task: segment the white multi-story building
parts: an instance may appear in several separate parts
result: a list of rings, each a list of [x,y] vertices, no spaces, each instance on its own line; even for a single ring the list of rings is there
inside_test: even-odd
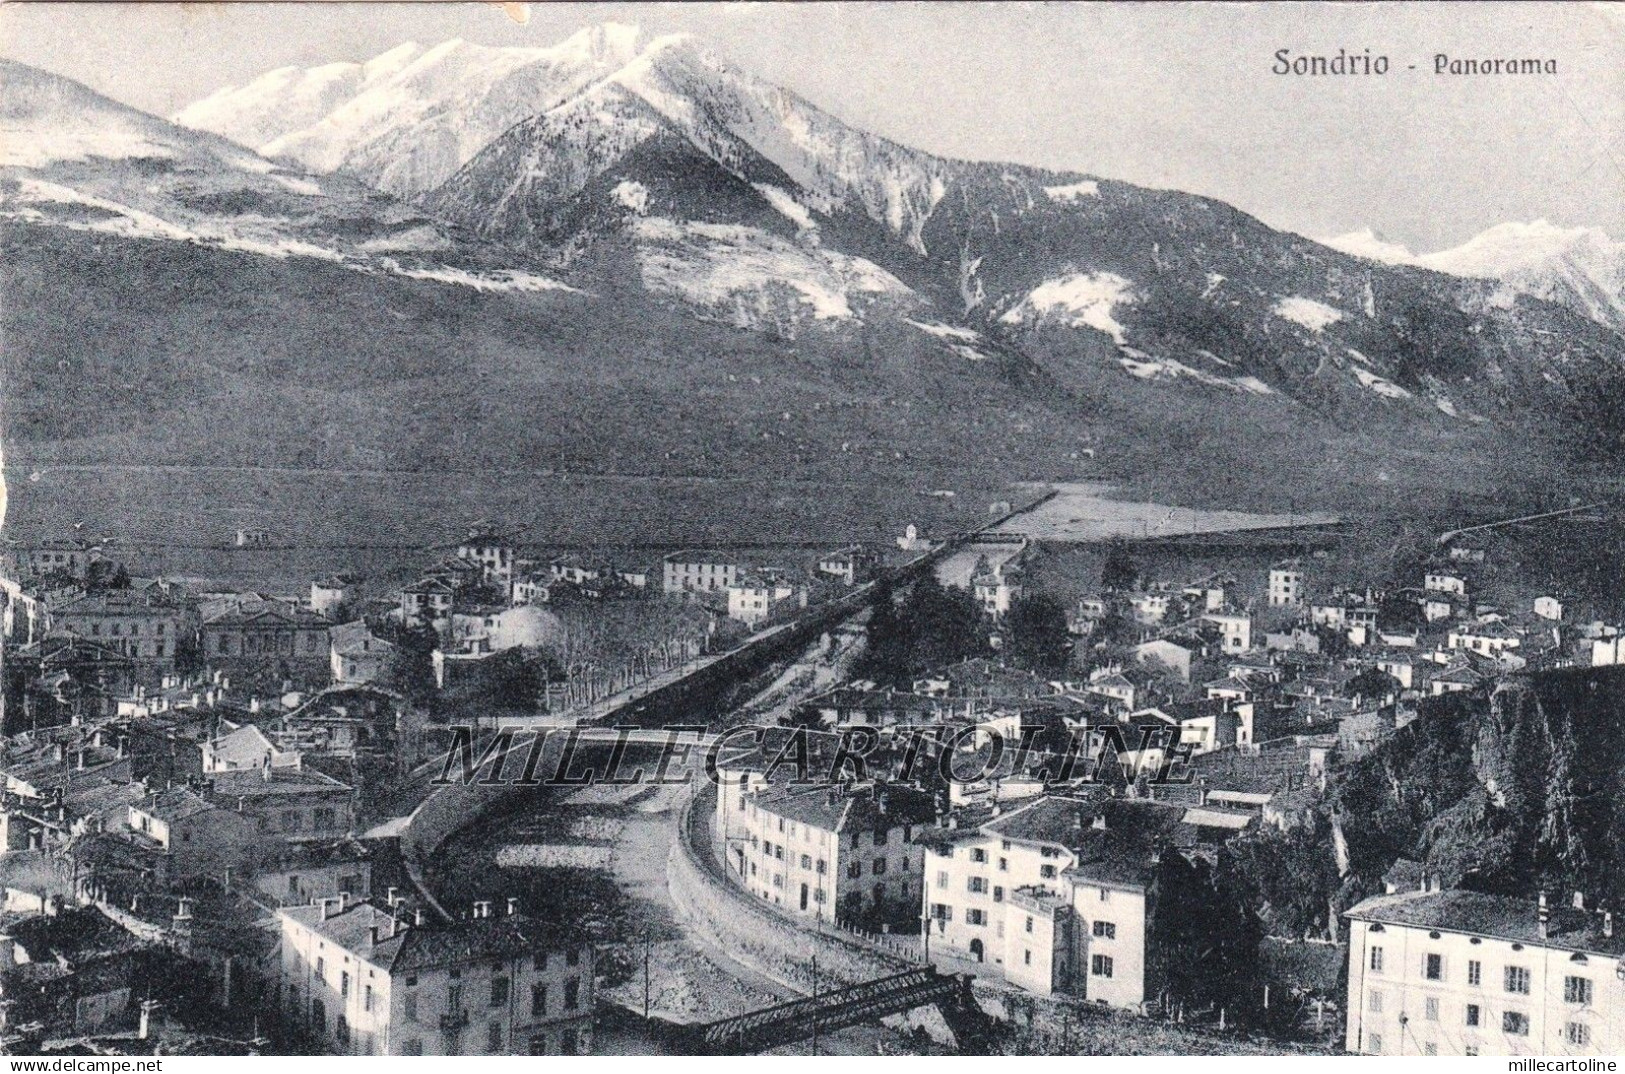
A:
[[[916,920],[920,903],[922,848],[913,841],[916,831],[931,824],[936,814],[931,796],[910,786],[878,783],[801,786],[763,783],[759,776],[727,770],[715,820],[718,833],[725,841],[730,871],[736,881],[753,894],[778,907],[803,917],[872,923],[908,924]]]
[[[1588,1056],[1625,1052],[1625,940],[1610,915],[1566,906],[1543,907],[1535,900],[1457,891],[1422,890],[1370,898],[1350,909],[1347,1046],[1349,1052],[1377,1055]]]
[[[1155,868],[1160,851],[1154,832],[1171,831],[1183,822],[1184,807],[1142,800],[1085,800],[1046,796],[973,828],[930,828],[918,837],[926,848],[924,905],[931,949],[1001,966],[1007,980],[1039,994],[1065,994],[1123,1008],[1137,1008],[1161,989],[1148,952],[1155,926]]]
[[[1001,619],[1008,613],[1013,603],[1023,595],[1024,589],[1019,568],[1010,563],[1004,563],[974,577],[971,586],[974,597],[986,615],[996,620]]]
[[[1305,602],[1305,590],[1306,576],[1301,561],[1294,559],[1279,562],[1272,566],[1268,578],[1268,602],[1271,607],[1300,606]]]
[[[515,551],[512,541],[483,524],[475,527],[459,544],[457,557],[479,567],[484,582],[505,589],[512,583]]]
[[[352,902],[342,897],[277,911],[281,943],[281,1002],[288,1020],[331,1053],[369,1055],[516,1055],[587,1054],[590,1050],[595,993],[593,947],[569,931],[519,914],[513,899],[493,917],[489,903],[476,904],[475,917],[447,925],[408,924],[404,908]]]
[[[674,594],[716,592],[723,591],[737,582],[747,568],[716,552],[681,551],[667,555],[663,560],[663,593]]]
[[[1202,617],[1205,621],[1215,624],[1220,632],[1222,650],[1226,653],[1240,653],[1252,649],[1252,621],[1250,616],[1242,613],[1209,613]]]
[[[730,618],[752,626],[762,623],[787,607],[805,607],[807,596],[806,588],[787,579],[760,574],[746,574],[727,587],[728,614]]]

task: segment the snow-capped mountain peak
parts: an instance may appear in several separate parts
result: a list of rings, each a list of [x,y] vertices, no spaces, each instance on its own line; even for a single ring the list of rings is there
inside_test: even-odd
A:
[[[1369,226],[1337,236],[1318,240],[1323,244],[1344,253],[1388,264],[1404,264],[1413,262],[1415,255],[1402,244],[1391,242]]]
[[[1581,227],[1562,228],[1542,219],[1530,223],[1510,222],[1494,226],[1458,246],[1416,258],[1416,264],[1457,275],[1498,279],[1512,270],[1528,267],[1551,258],[1569,253],[1588,240],[1599,241],[1604,247],[1615,246],[1603,232]]]
[[[1562,304],[1614,330],[1625,332],[1625,243],[1616,242],[1600,229],[1582,227],[1564,228],[1541,218],[1532,222],[1509,222],[1493,226],[1457,246],[1418,256],[1402,245],[1388,242],[1369,227],[1320,241],[1342,252],[1389,264],[1410,265],[1465,278],[1496,280],[1512,295],[1521,294]]]
[[[616,22],[584,28],[561,43],[544,47],[483,45],[456,38],[426,48],[410,41],[365,61],[274,70],[244,86],[225,89],[178,112],[176,123],[218,133],[273,157],[289,159],[320,171],[345,170],[394,194],[418,195],[441,183],[485,145],[518,121],[563,103],[637,60],[644,52],[679,42],[680,36],[651,39],[637,27]]]

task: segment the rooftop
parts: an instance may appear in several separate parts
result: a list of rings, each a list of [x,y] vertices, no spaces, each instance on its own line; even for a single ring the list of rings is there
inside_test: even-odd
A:
[[[1366,899],[1348,911],[1350,919],[1474,935],[1571,951],[1581,951],[1617,957],[1625,956],[1625,929],[1616,923],[1613,937],[1604,936],[1601,915],[1552,904],[1548,936],[1541,937],[1537,899],[1454,890],[1431,892],[1415,891]]]

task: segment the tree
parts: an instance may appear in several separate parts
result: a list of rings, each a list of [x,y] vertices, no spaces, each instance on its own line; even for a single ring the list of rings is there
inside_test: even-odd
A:
[[[1137,568],[1122,539],[1114,539],[1108,546],[1106,558],[1102,568],[1101,581],[1102,589],[1109,593],[1134,591],[1138,583],[1138,573]]]
[[[1004,650],[1009,660],[1018,666],[1049,677],[1060,673],[1066,668],[1071,645],[1064,607],[1047,593],[1016,598],[1007,614]]]
[[[944,587],[931,575],[917,581],[901,601],[886,596],[876,603],[867,627],[868,645],[856,673],[894,686],[908,683],[919,673],[985,653],[987,645],[980,607],[968,590]]]

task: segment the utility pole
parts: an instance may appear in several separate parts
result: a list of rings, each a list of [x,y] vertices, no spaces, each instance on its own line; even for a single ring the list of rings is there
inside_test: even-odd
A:
[[[819,984],[817,965],[817,957],[815,952],[811,960],[813,980],[813,990],[812,997],[814,1001],[811,1049],[811,1055],[818,1056],[818,1036],[819,1016],[816,1004],[818,998]]]
[[[650,968],[652,941],[649,932],[645,928],[643,936],[644,955],[643,960],[643,1017],[647,1023],[650,1015],[651,981]]]

